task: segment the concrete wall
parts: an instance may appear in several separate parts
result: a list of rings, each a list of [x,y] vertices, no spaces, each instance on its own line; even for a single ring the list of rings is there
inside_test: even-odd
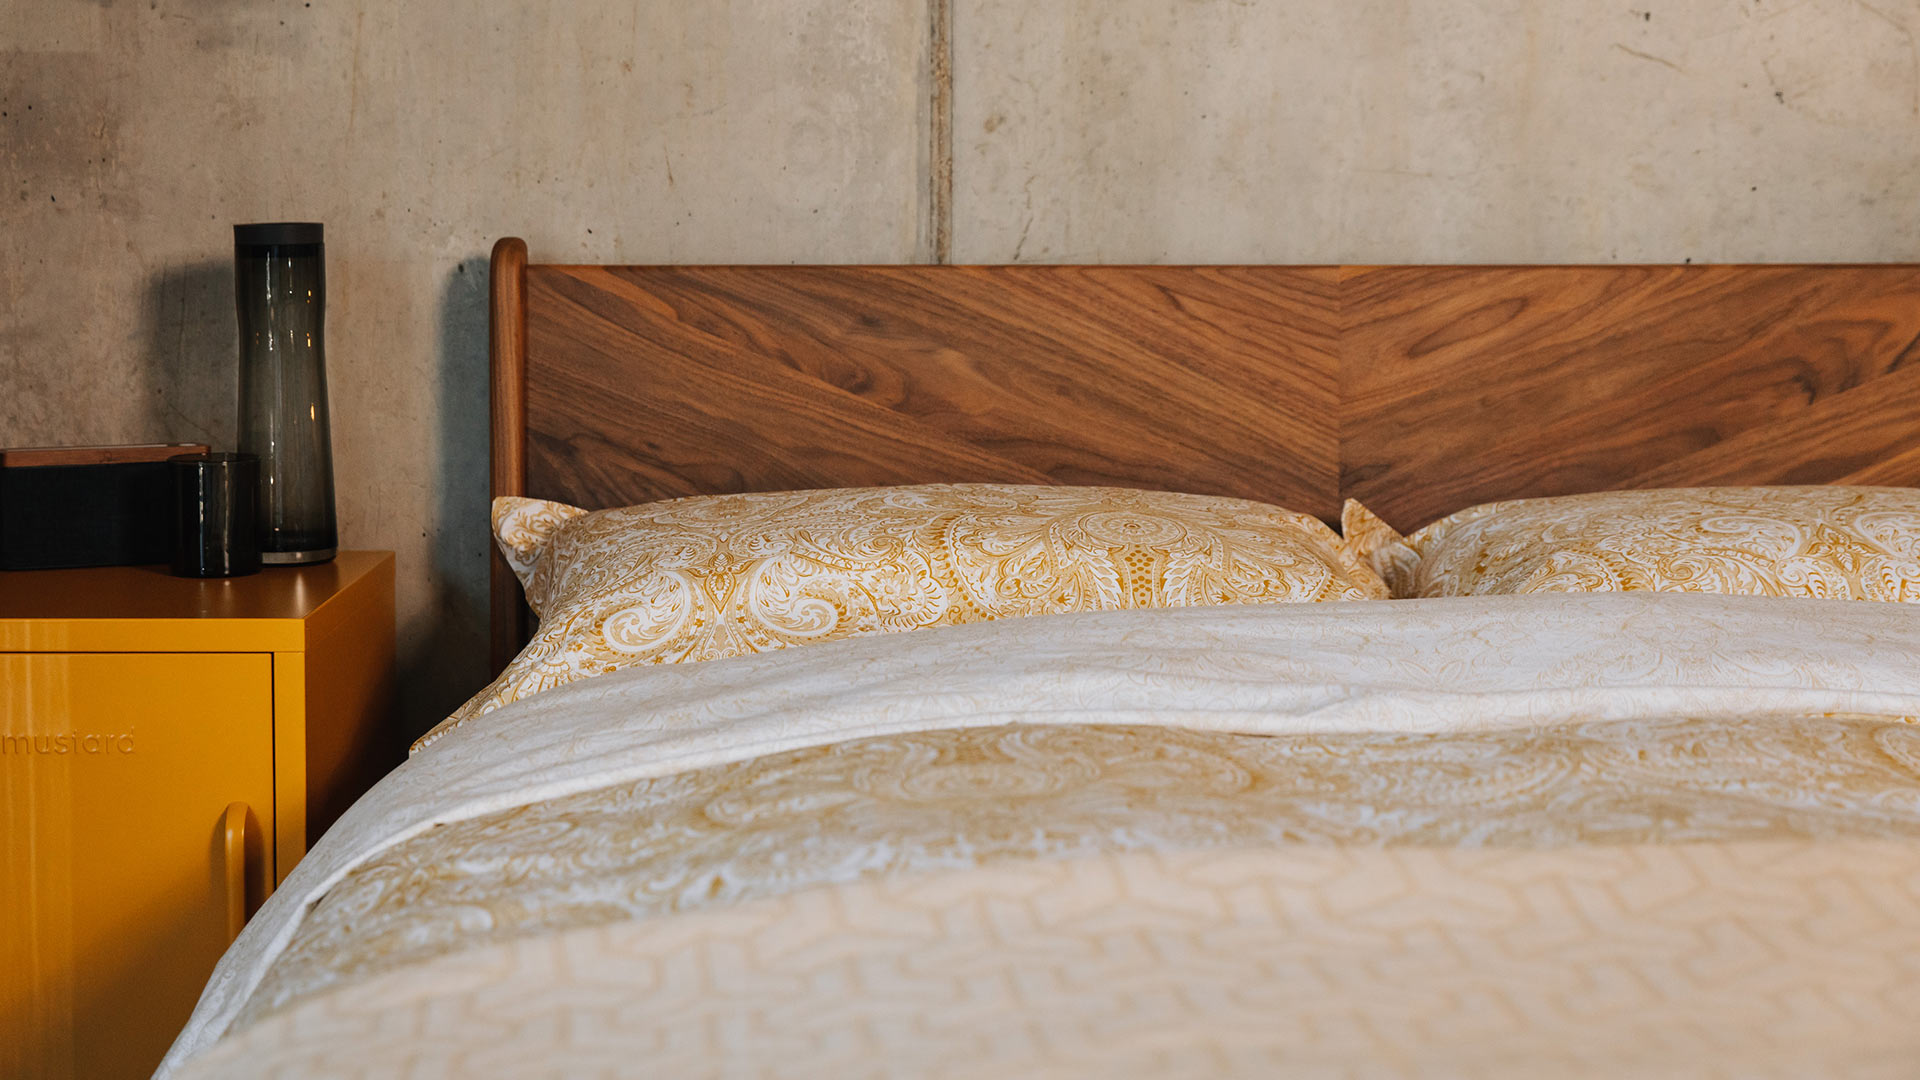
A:
[[[192,438],[231,443],[234,372],[228,225],[243,220],[320,219],[329,226],[330,366],[344,542],[400,551],[405,725],[428,725],[480,682],[485,604],[485,252],[499,234],[526,235],[539,261],[905,261],[933,259],[947,240],[954,261],[1572,261],[1903,260],[1920,258],[1920,7],[1914,0],[1621,0],[875,0],[574,0],[568,4],[255,0],[0,0],[0,445]]]
[[[955,0],[955,257],[962,261],[1580,262],[1902,260],[1920,258],[1920,1],[1795,0],[1311,0],[1287,2],[1184,0]]]
[[[486,254],[499,235],[526,235],[540,259],[594,261],[912,261],[921,247],[925,20],[917,5],[800,0],[712,2],[400,3],[275,0],[0,0],[0,297],[0,445],[197,438],[231,445],[236,371],[230,224],[248,220],[318,219],[328,226],[328,356],[343,544],[398,550],[405,726],[421,731],[484,682],[486,549]]]

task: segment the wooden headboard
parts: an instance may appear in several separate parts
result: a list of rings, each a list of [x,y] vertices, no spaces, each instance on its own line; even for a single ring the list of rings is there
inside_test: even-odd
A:
[[[529,266],[524,242],[509,237],[495,245],[492,269],[492,493],[527,494],[596,508],[692,494],[949,481],[1111,484],[1247,497],[1335,518],[1344,497],[1357,497],[1403,530],[1486,500],[1634,487],[1784,483],[1920,484],[1920,266],[1285,267],[1281,266]],[[494,662],[501,667],[524,639],[518,586],[495,555]]]

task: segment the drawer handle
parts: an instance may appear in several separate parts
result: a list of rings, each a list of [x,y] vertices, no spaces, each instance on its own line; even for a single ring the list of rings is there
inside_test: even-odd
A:
[[[265,893],[264,881],[259,872],[264,863],[259,831],[255,817],[246,802],[234,801],[227,806],[223,816],[224,848],[224,867],[228,941],[236,939]]]

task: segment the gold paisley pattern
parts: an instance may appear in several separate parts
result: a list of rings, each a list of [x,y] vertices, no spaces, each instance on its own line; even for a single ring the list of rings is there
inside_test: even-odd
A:
[[[338,985],[265,1017],[186,1065],[182,1080],[383,1080],[388,1077],[595,1078],[689,1077],[1184,1080],[1417,1080],[1659,1077],[1665,1080],[1893,1080],[1912,1076],[1920,1047],[1920,846],[1907,839],[1821,839],[1699,844],[1620,844],[1548,849],[1288,846],[1106,854],[847,882],[732,905],[515,937]]]
[[[1310,516],[1243,500],[1113,488],[958,484],[694,497],[597,512],[529,499],[496,499],[494,517],[500,548],[523,580],[529,604],[542,620],[534,639],[498,679],[454,716],[455,723],[558,685],[634,665],[712,660],[858,636],[1031,615],[1120,609],[1385,598],[1386,586],[1325,524]]]
[[[1655,591],[1920,603],[1920,489],[1808,486],[1628,491],[1491,503],[1463,510],[1404,538],[1356,502],[1348,501],[1341,524],[1350,544],[1387,582],[1395,595],[1402,598],[1554,592]]]
[[[514,573],[523,583],[529,579],[540,555],[554,535],[565,523],[586,513],[584,509],[557,502],[520,497],[505,496],[494,498],[492,506],[492,526],[497,545]]]
[[[704,1074],[731,1053],[745,1075],[915,1073],[911,1046],[937,1028],[986,1075],[1119,1075],[1015,1038],[1039,1009],[1047,1037],[1107,1036],[1074,1020],[1161,1001],[1155,1037],[1233,1049],[1248,1029],[1217,1026],[1232,1001],[1263,1031],[1303,1007],[1315,1018],[1283,1043],[1351,1063],[1388,1029],[1410,1031],[1409,1054],[1459,1028],[1449,1053],[1539,1031],[1547,1048],[1595,1023],[1626,1042],[1710,1000],[1687,1047],[1750,1045],[1711,1018],[1732,1002],[1782,1032],[1781,1017],[1859,1018],[1858,1029],[1817,1028],[1821,1046],[1883,1031],[1920,1032],[1920,1017],[1860,1010],[1863,1000],[1919,1006],[1920,924],[1920,731],[1890,718],[1920,714],[1920,621],[1898,605],[1632,592],[1096,612],[871,637],[708,664],[651,665],[543,693],[448,735],[382,780],[316,843],[221,960],[167,1063],[192,1075],[382,1075],[404,1060],[436,1075],[552,1075],[561,1060],[589,1075]],[[1398,1017],[1412,985],[1455,1006]],[[1489,1075],[1464,1058],[1436,1075]],[[1592,957],[1625,958],[1596,984]]]
[[[864,878],[931,873],[1005,862],[1114,854],[1296,845],[1560,848],[1586,845],[1701,844],[1851,837],[1897,837],[1920,846],[1920,728],[1882,718],[1817,718],[1598,723],[1444,736],[1380,734],[1269,737],[1137,727],[991,727],[862,739],[599,789],[449,824],[394,846],[357,868],[318,903],[235,1021],[241,1026],[331,986],[517,937],[726,906]]]

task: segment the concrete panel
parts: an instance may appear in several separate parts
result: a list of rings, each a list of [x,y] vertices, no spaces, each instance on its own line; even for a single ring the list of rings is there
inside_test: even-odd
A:
[[[404,4],[289,0],[110,3],[4,1],[0,11],[0,445],[234,437],[231,222],[315,218],[329,228],[329,362],[344,543],[398,549],[406,724],[417,729],[436,720],[480,683],[485,650],[485,254],[497,235],[524,234],[541,261],[910,261],[923,245],[925,12],[920,0],[852,5],[827,0]]]
[[[1221,0],[973,0],[954,13],[955,261],[1442,262],[1889,260],[1920,258],[1920,7],[1849,0],[1700,0],[1599,5],[1573,0],[1300,0],[1276,4]]]

